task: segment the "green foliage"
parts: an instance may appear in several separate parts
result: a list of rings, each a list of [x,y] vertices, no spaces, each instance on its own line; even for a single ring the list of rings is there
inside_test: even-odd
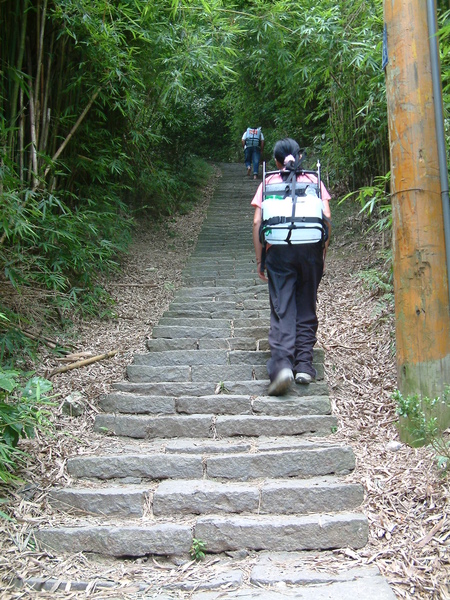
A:
[[[344,202],[352,198],[358,200],[361,206],[360,213],[367,215],[370,220],[375,222],[370,226],[369,231],[374,228],[381,232],[386,231],[390,231],[392,227],[392,208],[388,191],[390,180],[390,172],[383,176],[376,176],[372,185],[361,187],[358,191],[349,193],[342,198],[339,203]]]
[[[200,561],[205,558],[206,548],[206,543],[199,539],[193,538],[192,543],[190,550],[190,555],[193,560]]]
[[[450,444],[448,432],[441,425],[440,412],[444,412],[450,410],[450,388],[447,388],[441,396],[433,398],[421,397],[417,394],[404,396],[399,390],[394,392],[393,397],[397,405],[396,410],[397,414],[406,420],[406,426],[412,440],[411,445],[415,447],[420,446],[428,445],[432,447],[435,453],[438,468],[442,474],[448,474],[450,467]]]
[[[374,316],[381,316],[387,312],[391,313],[394,307],[393,271],[392,258],[392,250],[378,252],[379,257],[374,266],[358,273],[356,277],[362,281],[365,288],[378,299],[374,312]]]
[[[32,377],[22,383],[23,377],[31,375],[12,369],[0,368],[0,482],[9,483],[17,481],[16,472],[20,466],[26,462],[27,455],[17,447],[21,438],[33,438],[36,431],[48,431],[51,427],[50,414],[50,408],[53,404],[48,395],[52,388],[52,384],[48,380],[38,377]]]

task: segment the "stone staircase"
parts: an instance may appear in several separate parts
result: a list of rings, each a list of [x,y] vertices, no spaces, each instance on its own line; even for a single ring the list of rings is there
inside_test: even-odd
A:
[[[92,552],[115,557],[138,557],[147,555],[188,556],[194,538],[203,542],[208,553],[266,550],[279,552],[363,547],[367,542],[368,522],[358,509],[363,499],[363,486],[344,482],[343,477],[354,469],[355,459],[351,448],[333,442],[332,433],[337,424],[331,412],[327,386],[324,380],[322,350],[314,351],[319,381],[309,386],[295,386],[288,397],[267,397],[268,380],[265,365],[269,355],[267,341],[269,315],[267,286],[256,277],[251,235],[253,211],[249,204],[257,184],[245,177],[243,165],[223,165],[223,177],[208,212],[198,243],[184,274],[184,283],[148,341],[148,354],[137,355],[127,370],[127,380],[114,384],[113,391],[101,399],[100,406],[104,412],[96,416],[95,431],[106,433],[103,451],[71,457],[66,467],[75,484],[51,492],[51,502],[62,518],[54,527],[44,527],[35,533],[40,545],[56,553]],[[370,597],[393,598],[389,594]]]

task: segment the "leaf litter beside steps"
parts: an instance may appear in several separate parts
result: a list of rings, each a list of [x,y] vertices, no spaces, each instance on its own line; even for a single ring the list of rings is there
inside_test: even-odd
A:
[[[327,260],[327,269],[319,294],[319,344],[326,350],[326,372],[334,413],[338,417],[339,428],[333,439],[352,445],[357,459],[357,469],[347,479],[361,482],[367,491],[363,509],[370,523],[369,543],[364,549],[302,554],[291,565],[315,570],[340,572],[354,566],[376,565],[391,585],[398,598],[447,599],[450,561],[450,492],[448,483],[438,478],[428,449],[413,449],[399,444],[395,426],[396,419],[391,394],[395,388],[394,327],[392,309],[378,310],[378,300],[353,274],[368,267],[380,244],[374,233],[363,238],[354,228],[350,236],[337,233]],[[23,475],[29,487],[13,497],[9,511],[15,522],[0,521],[0,572],[4,585],[13,577],[47,577],[55,580],[91,582],[90,588],[81,595],[91,597],[134,597],[139,583],[146,582],[151,590],[172,584],[199,587],[233,568],[241,570],[246,583],[259,557],[255,554],[231,558],[209,557],[202,563],[187,562],[181,566],[159,558],[118,561],[88,556],[52,557],[34,550],[31,532],[36,525],[53,523],[56,518],[46,500],[47,490],[54,485],[62,486],[70,482],[64,466],[68,456],[117,446],[113,439],[92,432],[98,397],[109,390],[112,382],[120,381],[134,354],[145,352],[145,342],[181,283],[181,272],[200,230],[209,199],[221,174],[217,173],[200,204],[189,214],[168,219],[157,232],[150,223],[138,230],[131,254],[125,259],[123,272],[105,285],[116,300],[117,319],[75,323],[75,349],[99,354],[118,348],[120,352],[111,359],[55,376],[53,382],[62,399],[75,390],[83,393],[87,410],[83,416],[70,419],[59,411],[55,416],[57,431],[53,438],[30,441],[23,445],[34,455]],[[26,593],[9,589],[2,598],[40,597],[80,597],[80,592]],[[52,355],[42,355],[42,374],[59,366]],[[95,586],[97,580],[115,582],[121,589],[99,591]],[[283,556],[272,555],[273,563],[283,566]],[[176,597],[190,597],[187,590]]]

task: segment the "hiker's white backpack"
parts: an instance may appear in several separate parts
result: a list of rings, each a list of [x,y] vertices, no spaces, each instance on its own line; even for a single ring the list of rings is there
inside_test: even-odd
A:
[[[262,215],[261,235],[266,243],[279,245],[288,244],[314,243],[326,240],[327,230],[323,216],[323,204],[321,196],[320,173],[320,163],[318,163],[318,171],[302,170],[296,173],[291,173],[288,180],[282,182],[266,183],[266,177],[281,173],[278,171],[265,173],[265,162],[263,168]],[[297,175],[315,175],[315,180],[297,182]]]

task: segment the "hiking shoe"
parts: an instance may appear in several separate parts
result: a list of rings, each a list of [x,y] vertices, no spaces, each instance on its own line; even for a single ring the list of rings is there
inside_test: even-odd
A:
[[[251,166],[247,167],[247,175],[250,176],[251,172]]]
[[[270,384],[268,390],[268,395],[273,396],[278,396],[283,395],[288,392],[294,379],[293,374],[291,369],[287,368],[283,368],[277,375],[274,380]]]
[[[300,372],[295,374],[295,383],[298,384],[309,384],[315,381],[314,377],[307,373]]]

